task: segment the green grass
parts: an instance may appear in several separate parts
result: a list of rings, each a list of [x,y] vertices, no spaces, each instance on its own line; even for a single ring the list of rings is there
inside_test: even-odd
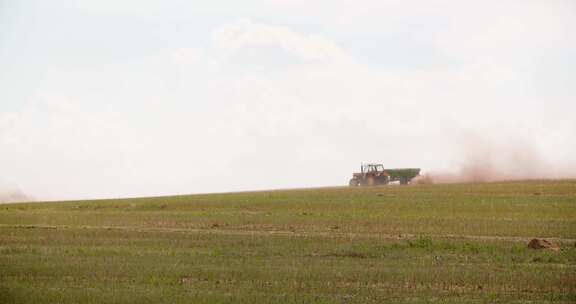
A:
[[[413,303],[556,302],[573,303],[576,299],[576,180],[475,184],[395,186],[370,188],[333,188],[110,200],[0,205],[0,303],[373,303],[392,302]],[[533,237],[547,238],[560,247],[559,251],[527,249],[526,242]]]

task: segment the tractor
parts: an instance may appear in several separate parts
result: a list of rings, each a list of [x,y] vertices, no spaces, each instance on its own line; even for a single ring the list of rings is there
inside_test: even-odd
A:
[[[386,185],[392,182],[398,181],[402,185],[408,184],[414,177],[418,176],[420,172],[419,168],[386,169],[382,164],[362,164],[361,169],[359,173],[353,173],[353,178],[349,181],[349,185],[353,187],[360,186],[369,186]]]

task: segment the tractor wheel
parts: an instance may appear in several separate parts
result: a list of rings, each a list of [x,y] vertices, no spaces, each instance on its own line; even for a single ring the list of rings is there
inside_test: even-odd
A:
[[[353,180],[352,178],[349,182],[349,186],[354,187],[355,187],[359,186],[359,182],[358,180],[353,178]]]
[[[375,185],[375,181],[374,177],[370,176],[367,179],[367,185],[369,186],[373,186]]]

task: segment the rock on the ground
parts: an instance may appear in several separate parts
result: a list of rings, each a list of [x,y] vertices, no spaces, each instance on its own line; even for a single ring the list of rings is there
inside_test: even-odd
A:
[[[535,249],[557,249],[557,247],[555,246],[550,242],[544,239],[533,239],[527,244],[528,248]]]

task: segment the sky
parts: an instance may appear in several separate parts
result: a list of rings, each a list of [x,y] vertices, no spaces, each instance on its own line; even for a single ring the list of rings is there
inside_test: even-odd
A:
[[[0,193],[17,193],[39,200],[106,198],[344,185],[362,162],[379,162],[388,167],[420,167],[425,172],[456,172],[472,160],[483,165],[548,178],[576,176],[576,1],[566,0],[315,0],[180,1],[113,0],[0,0]]]

